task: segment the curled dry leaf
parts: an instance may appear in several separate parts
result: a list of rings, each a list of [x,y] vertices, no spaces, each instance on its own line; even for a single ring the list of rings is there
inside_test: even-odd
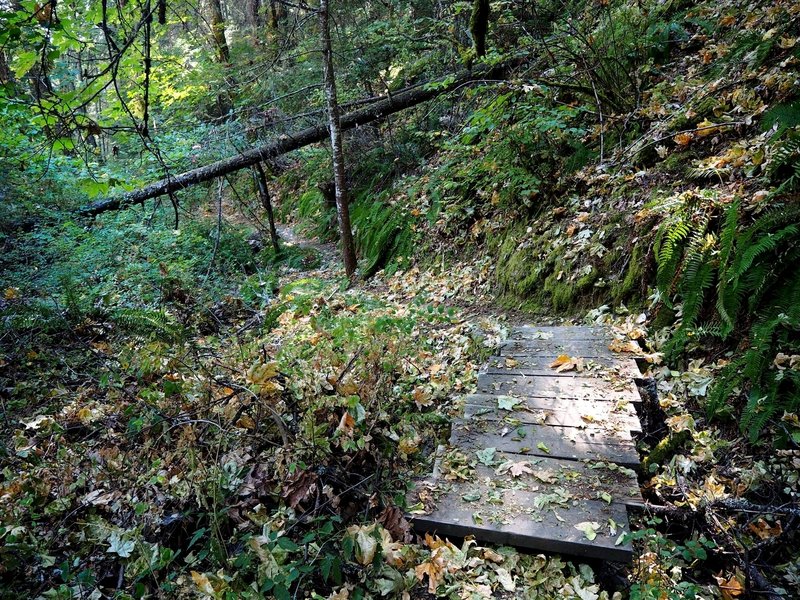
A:
[[[549,366],[557,372],[563,372],[572,370],[581,371],[583,370],[584,364],[583,358],[577,357],[571,357],[565,354],[562,354],[557,357]]]
[[[397,506],[387,506],[380,514],[377,520],[390,534],[393,540],[407,542],[411,540],[410,524],[405,518],[402,511]]]
[[[309,471],[297,471],[287,483],[284,491],[283,496],[287,503],[291,508],[295,508],[300,504],[311,497],[315,493],[317,485],[317,474]]]

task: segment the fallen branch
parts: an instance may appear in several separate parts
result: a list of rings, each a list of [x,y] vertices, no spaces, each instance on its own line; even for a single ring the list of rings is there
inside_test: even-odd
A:
[[[257,164],[262,161],[268,161],[294,150],[322,141],[329,135],[326,124],[307,128],[290,135],[283,135],[269,143],[247,151],[235,156],[155,182],[137,190],[101,200],[83,207],[78,211],[84,215],[91,216],[140,204],[149,199],[181,190],[195,184],[213,179]],[[513,60],[494,66],[486,66],[440,79],[424,86],[412,86],[384,98],[365,108],[345,114],[341,119],[342,130],[351,129],[374,121],[432,99],[467,84],[489,79],[502,79],[519,60]]]

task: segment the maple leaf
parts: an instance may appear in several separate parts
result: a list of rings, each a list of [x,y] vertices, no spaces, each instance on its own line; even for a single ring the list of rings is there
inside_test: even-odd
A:
[[[597,533],[601,526],[599,523],[586,521],[577,524],[573,527],[578,530],[583,532],[585,536],[589,541],[593,541],[597,537]]]
[[[780,521],[777,521],[773,527],[762,518],[759,518],[756,522],[750,523],[748,527],[750,531],[763,540],[772,538],[781,535],[783,531]]]
[[[341,418],[339,423],[335,431],[340,434],[348,437],[352,436],[354,428],[356,422],[354,418],[349,411],[345,411]]]
[[[215,591],[207,575],[196,571],[191,571],[191,576],[194,583],[197,587],[200,592],[204,594],[212,597],[215,595]]]
[[[427,574],[428,578],[428,590],[430,594],[435,594],[438,587],[442,581],[444,576],[444,571],[441,565],[437,564],[435,560],[431,560],[423,563],[415,567],[415,574],[420,583]]]
[[[617,352],[639,354],[644,354],[640,345],[632,340],[628,340],[614,339],[608,344],[608,348],[612,351]]]
[[[372,535],[377,525],[374,523],[370,525],[353,525],[347,528],[347,535],[352,538],[354,543],[354,553],[357,562],[363,566],[370,565],[373,561],[378,548],[378,540]]]
[[[521,476],[524,474],[533,474],[534,472],[530,467],[531,462],[527,461],[520,461],[510,464],[509,471],[512,477],[516,478]]]

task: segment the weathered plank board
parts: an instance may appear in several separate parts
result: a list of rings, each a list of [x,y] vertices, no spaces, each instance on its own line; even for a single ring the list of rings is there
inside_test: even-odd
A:
[[[559,377],[594,377],[608,373],[613,373],[633,379],[643,377],[636,363],[632,358],[602,357],[587,358],[584,362],[584,367],[582,371],[573,370],[558,372],[550,366],[559,355],[539,353],[540,354],[491,357],[481,372],[494,373],[506,373],[528,375],[549,375]]]
[[[571,378],[565,378],[549,376],[518,376],[502,374],[480,374],[478,378],[478,392],[483,393],[493,393],[507,395],[564,398],[570,398],[584,400],[601,400],[615,402],[641,402],[638,390],[632,381],[622,379],[612,382],[601,379]]]
[[[464,397],[464,419],[480,418],[503,420],[510,423],[518,422],[523,423],[585,428],[591,425],[598,427],[606,427],[610,431],[620,431],[637,432],[641,431],[641,425],[631,404],[627,403],[614,403],[603,401],[594,401],[529,397],[517,399],[513,410],[498,409],[498,396],[489,394],[475,394]]]
[[[617,357],[632,358],[634,354],[614,352],[608,348],[608,342],[595,340],[554,340],[507,340],[500,343],[500,352],[501,356],[552,355],[566,355],[584,358],[613,358]]]
[[[450,440],[450,445],[470,450],[482,450],[493,447],[500,451],[532,456],[538,456],[580,460],[585,459],[611,461],[630,468],[637,468],[640,463],[637,451],[631,441],[615,438],[603,429],[566,427],[532,424],[522,424],[516,428],[507,432],[502,431],[507,427],[500,422],[474,419],[467,421],[456,419],[453,424]]]
[[[438,492],[434,507],[429,514],[411,514],[411,524],[418,531],[431,532],[441,536],[462,537],[473,535],[482,540],[494,543],[600,559],[628,562],[633,558],[630,544],[618,544],[619,536],[629,529],[625,505],[617,503],[609,504],[600,500],[575,500],[551,487],[546,490],[527,490],[495,486],[491,479],[474,482],[455,484]],[[585,522],[596,523],[600,526],[595,539],[591,541],[575,526]],[[465,497],[478,499],[471,502],[465,501]],[[615,524],[612,534],[611,521]]]
[[[519,326],[513,328],[509,335],[509,339],[516,340],[552,339],[563,340],[611,340],[608,329],[600,326]]]

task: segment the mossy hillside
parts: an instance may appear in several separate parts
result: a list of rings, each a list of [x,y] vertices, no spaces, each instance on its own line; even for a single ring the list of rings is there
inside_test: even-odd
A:
[[[620,216],[594,215],[578,212],[573,218],[556,221],[548,217],[530,223],[518,223],[500,232],[488,243],[496,255],[496,281],[498,294],[504,305],[517,307],[536,313],[572,314],[601,303],[641,303],[646,291],[642,282],[645,272],[646,240],[635,235],[635,229]]]

